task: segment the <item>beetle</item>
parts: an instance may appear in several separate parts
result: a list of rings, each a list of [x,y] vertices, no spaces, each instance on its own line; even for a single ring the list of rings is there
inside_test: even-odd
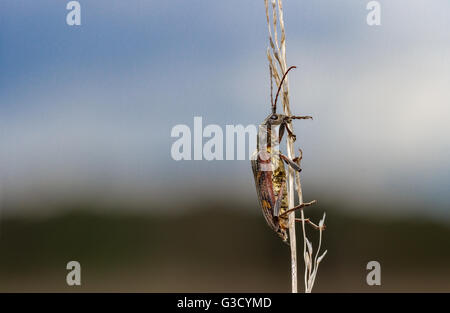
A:
[[[282,138],[285,130],[291,138],[295,141],[295,136],[289,126],[292,120],[297,119],[312,119],[312,116],[290,116],[276,113],[276,106],[281,87],[289,71],[297,67],[291,66],[284,74],[278,88],[274,102],[271,94],[272,112],[262,123],[259,127],[257,134],[257,150],[252,154],[251,162],[257,194],[260,206],[267,224],[279,235],[284,242],[288,244],[288,214],[294,211],[316,203],[316,201],[301,204],[290,209],[288,207],[288,200],[286,183],[287,179],[285,163],[297,172],[301,172],[300,163],[301,156],[292,160],[276,149]],[[319,227],[307,219],[303,220],[315,227]],[[273,129],[278,126],[278,136]],[[294,219],[297,221],[303,221],[300,219]]]

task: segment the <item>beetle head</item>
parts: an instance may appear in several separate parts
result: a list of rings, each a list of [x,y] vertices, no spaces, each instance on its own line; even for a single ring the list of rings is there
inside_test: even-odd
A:
[[[278,126],[282,124],[289,123],[292,121],[292,117],[282,114],[272,113],[274,114],[271,114],[265,119],[263,124],[270,126],[268,125]]]
[[[264,121],[264,124],[268,126],[271,125],[276,126],[280,125],[284,122],[285,118],[285,116],[281,114],[273,113],[274,114],[270,114]]]

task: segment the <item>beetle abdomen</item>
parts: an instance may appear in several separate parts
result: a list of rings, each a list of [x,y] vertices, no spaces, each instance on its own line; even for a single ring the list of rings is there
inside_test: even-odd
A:
[[[279,196],[283,197],[279,213],[280,214],[284,213],[288,208],[287,199],[286,174],[283,161],[276,155],[272,156],[264,155],[264,152],[260,152],[260,154],[256,151],[253,155],[251,162],[259,201],[264,217],[268,225],[285,241],[287,240],[287,219],[283,217],[274,216],[274,209],[275,203]],[[261,158],[261,153],[264,156]]]

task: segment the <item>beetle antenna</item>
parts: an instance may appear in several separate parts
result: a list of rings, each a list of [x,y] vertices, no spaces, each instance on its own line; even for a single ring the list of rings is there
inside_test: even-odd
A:
[[[270,97],[272,109],[272,113],[275,114],[276,112],[276,106],[274,105],[273,96],[273,74],[272,67],[269,63],[270,77]]]
[[[272,107],[272,110],[274,114],[276,111],[276,106],[279,93],[281,89],[283,83],[288,73],[291,69],[296,68],[296,66],[290,66],[286,72],[285,72],[279,85],[275,99],[275,101]]]

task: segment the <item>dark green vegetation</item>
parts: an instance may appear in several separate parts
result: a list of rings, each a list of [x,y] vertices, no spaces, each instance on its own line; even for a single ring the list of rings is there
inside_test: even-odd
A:
[[[289,258],[289,249],[266,224],[256,206],[253,214],[247,214],[223,204],[217,204],[207,208],[188,208],[181,214],[151,215],[141,213],[111,213],[86,206],[72,210],[68,213],[47,218],[3,218],[0,227],[0,291],[227,291],[260,291],[289,292],[290,287]],[[345,214],[337,210],[328,209],[324,245],[329,252],[321,265],[314,291],[362,291],[450,291],[450,227],[428,221],[378,218]],[[77,259],[82,265],[82,287],[69,287],[65,284],[66,262]],[[365,284],[366,265],[369,260],[378,260],[382,267],[382,287],[370,287]],[[300,252],[302,247],[301,237],[297,236]],[[302,282],[302,269],[299,269],[299,282]],[[308,228],[310,235],[316,232]]]

